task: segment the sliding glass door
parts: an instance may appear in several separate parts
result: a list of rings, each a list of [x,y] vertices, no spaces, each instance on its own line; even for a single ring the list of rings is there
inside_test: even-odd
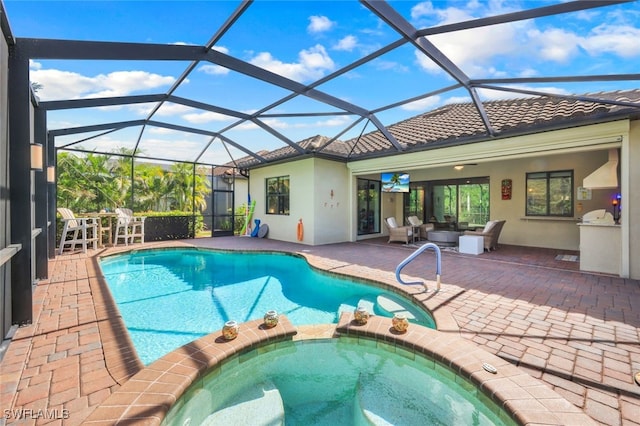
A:
[[[489,177],[484,177],[430,182],[430,195],[432,200],[430,213],[431,221],[442,226],[464,229],[483,226],[489,219]]]
[[[357,179],[358,190],[357,203],[358,227],[357,235],[363,235],[376,233],[380,233],[380,225],[381,221],[380,216],[380,181],[364,179]]]
[[[419,182],[410,184],[410,192],[404,195],[404,217],[416,216],[425,223],[429,219],[426,215],[427,202],[426,195],[427,191],[425,182]]]

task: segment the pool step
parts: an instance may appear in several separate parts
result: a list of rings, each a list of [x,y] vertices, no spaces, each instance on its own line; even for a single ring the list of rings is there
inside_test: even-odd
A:
[[[374,314],[375,308],[375,302],[367,299],[360,299],[357,304],[357,306],[348,303],[344,303],[339,306],[338,311],[338,316],[344,312],[351,312],[355,311],[356,307],[364,307],[370,314]]]
[[[426,396],[390,378],[375,374],[361,375],[357,384],[353,425],[412,425],[439,424],[438,419],[433,416],[432,411],[437,411],[437,406],[434,410],[433,402]]]
[[[283,401],[279,391],[273,383],[269,381],[248,388],[227,404],[228,406],[209,415],[201,424],[206,426],[233,425],[239,425],[246,424],[247,419],[260,419],[263,421],[257,424],[273,426],[285,424],[285,414]]]
[[[398,313],[406,315],[407,319],[412,320],[416,320],[416,316],[415,311],[413,308],[406,306],[402,300],[391,295],[379,295],[376,300],[378,307],[383,311],[391,315]]]

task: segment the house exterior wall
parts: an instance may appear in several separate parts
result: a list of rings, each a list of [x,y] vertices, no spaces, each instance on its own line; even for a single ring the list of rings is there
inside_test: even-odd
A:
[[[309,231],[306,224],[309,219],[305,220],[305,232],[313,232],[313,244],[327,244],[348,241],[350,219],[357,217],[350,206],[350,201],[356,199],[349,193],[349,173],[344,163],[320,159],[314,159],[314,177],[313,192],[315,196],[312,220]]]
[[[387,157],[343,163],[315,158],[310,158],[251,170],[251,197],[257,201],[255,216],[270,225],[269,237],[285,241],[296,241],[296,230],[298,219],[303,218],[305,233],[302,243],[314,245],[377,237],[381,234],[358,237],[355,214],[357,178],[380,179],[380,172],[397,171],[410,172],[412,181],[427,181],[471,177],[490,177],[490,218],[507,220],[499,240],[505,244],[573,250],[580,250],[580,232],[577,224],[585,213],[597,209],[611,210],[611,201],[620,188],[592,189],[590,200],[578,200],[576,189],[582,186],[583,179],[607,161],[609,148],[622,148],[622,158],[623,212],[622,243],[629,248],[622,251],[623,274],[625,263],[632,279],[640,277],[640,264],[629,265],[629,259],[640,257],[640,233],[639,229],[640,193],[640,168],[633,166],[640,163],[640,123],[623,120],[614,122],[506,139]],[[574,175],[574,213],[572,217],[529,217],[525,216],[526,202],[526,172],[572,170]],[[265,178],[288,175],[291,180],[290,216],[265,215]],[[402,194],[383,194],[381,200],[381,218],[395,216],[399,223],[404,223]],[[512,199],[501,200],[501,183],[503,179],[512,179]],[[452,166],[460,163],[477,163],[457,172]],[[381,225],[382,236],[388,231]]]
[[[574,199],[574,216],[570,218],[525,218],[526,198],[526,173],[531,172],[566,170],[574,170],[574,187],[581,186],[584,177],[608,160],[607,150],[572,154],[552,155],[482,163],[475,166],[466,166],[462,171],[457,171],[450,166],[411,171],[411,181],[430,181],[448,179],[463,179],[467,177],[490,177],[490,219],[506,219],[500,238],[501,243],[534,247],[545,247],[572,250],[579,250],[579,229],[576,225],[583,213],[599,208],[610,208],[610,198],[616,193],[615,189],[592,190],[592,200],[578,201]],[[402,194],[384,194],[382,198],[383,217],[394,216],[399,223],[404,223]],[[501,200],[501,183],[503,179],[512,179],[512,200]],[[374,180],[376,175],[370,175]]]
[[[347,187],[348,173],[345,164],[316,158],[305,159],[251,170],[249,187],[252,200],[256,200],[254,217],[269,225],[269,238],[285,241],[296,242],[298,221],[302,218],[304,229],[304,238],[300,243],[314,245],[348,241],[349,203],[350,198]],[[281,176],[290,176],[290,215],[266,214],[266,179]]]
[[[458,178],[488,176],[490,180],[490,219],[506,219],[500,239],[501,243],[537,247],[579,250],[579,230],[577,224],[583,213],[600,208],[611,208],[610,200],[618,189],[593,189],[591,200],[578,201],[574,195],[574,216],[570,218],[525,218],[526,182],[526,173],[539,171],[574,170],[574,189],[582,185],[582,179],[607,161],[609,148],[618,148],[629,133],[628,120],[614,122],[472,144],[353,162],[347,164],[354,175],[375,178],[383,171],[396,171],[411,172],[411,181],[423,181]],[[404,222],[402,215],[402,199],[396,194],[397,200],[383,196],[383,217],[394,215],[399,222]],[[501,179],[512,179],[513,185],[512,200],[501,200]],[[474,163],[478,165],[465,167],[462,171],[456,171],[452,166],[463,163]]]

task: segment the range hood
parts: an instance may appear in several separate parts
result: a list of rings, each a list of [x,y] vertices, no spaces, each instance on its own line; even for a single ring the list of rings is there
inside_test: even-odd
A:
[[[617,171],[618,161],[618,150],[614,148],[609,150],[609,158],[606,163],[584,178],[583,183],[583,187],[591,189],[618,188],[618,175]]]

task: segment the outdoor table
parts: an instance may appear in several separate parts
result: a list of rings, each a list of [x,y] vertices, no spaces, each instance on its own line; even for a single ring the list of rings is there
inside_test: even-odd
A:
[[[102,239],[102,235],[105,230],[108,234],[108,245],[113,246],[113,218],[117,218],[117,213],[113,212],[91,212],[83,214],[84,217],[98,218],[98,243],[99,247],[104,247]],[[102,221],[103,217],[107,221],[108,225],[103,227]]]

